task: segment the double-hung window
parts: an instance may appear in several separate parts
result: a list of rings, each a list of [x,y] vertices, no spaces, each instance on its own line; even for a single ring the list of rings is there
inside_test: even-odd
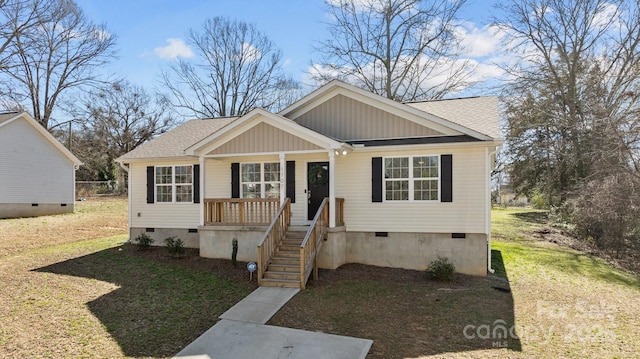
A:
[[[188,165],[186,166],[155,166],[155,173],[156,197],[156,202],[161,203],[193,203],[193,166]]]
[[[411,156],[407,157],[392,157],[384,158],[384,179],[385,201],[435,201],[439,200],[439,156]]]
[[[280,198],[280,162],[268,162],[266,163],[245,163],[241,164],[241,198]]]

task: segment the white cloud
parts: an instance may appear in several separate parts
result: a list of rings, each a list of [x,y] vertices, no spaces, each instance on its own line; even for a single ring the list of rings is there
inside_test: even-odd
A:
[[[605,3],[594,15],[592,25],[595,29],[599,30],[603,30],[612,24],[614,29],[619,29],[622,24],[620,22],[620,18],[621,14],[618,7],[616,5],[609,3]]]
[[[194,56],[193,51],[186,45],[182,39],[174,38],[169,38],[165,41],[167,41],[168,45],[163,47],[156,47],[154,50],[155,55],[161,58],[168,59],[175,59],[179,57],[190,58]]]
[[[262,55],[261,52],[256,47],[249,43],[243,43],[242,46],[242,51],[243,57],[246,61],[250,62],[254,62],[261,59]]]
[[[456,29],[456,34],[461,40],[463,46],[466,50],[466,55],[470,57],[482,57],[494,54],[500,50],[500,44],[506,33],[498,27],[493,25],[489,25],[479,29],[471,24],[465,24],[465,26],[458,26]]]

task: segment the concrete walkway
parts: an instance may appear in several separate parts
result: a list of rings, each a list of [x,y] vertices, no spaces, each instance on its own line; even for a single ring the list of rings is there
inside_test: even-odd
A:
[[[217,359],[236,358],[288,358],[292,359],[301,358],[365,358],[373,342],[370,340],[264,325],[273,315],[297,293],[299,289],[265,287],[260,287],[220,316],[221,320],[211,328],[177,354],[174,358],[206,359],[213,358]]]
[[[224,319],[261,324],[264,324],[282,307],[296,294],[301,290],[294,288],[260,287],[257,289],[220,316],[219,318]]]

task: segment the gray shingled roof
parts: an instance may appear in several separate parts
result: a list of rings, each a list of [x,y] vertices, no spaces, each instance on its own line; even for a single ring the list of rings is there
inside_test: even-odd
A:
[[[407,105],[458,124],[483,134],[497,139],[501,137],[498,121],[499,116],[498,101],[497,97],[492,96],[490,97],[477,97],[454,99],[407,103]]]
[[[440,117],[496,139],[501,137],[498,125],[498,99],[494,97],[475,97],[469,98],[420,102],[405,104],[421,111]],[[198,119],[188,121],[160,136],[142,145],[117,159],[123,162],[136,159],[184,157],[184,150],[224,127],[239,117],[224,117],[226,118]],[[8,115],[0,115],[0,124],[6,116],[14,117],[15,113]]]
[[[140,146],[118,158],[118,161],[126,162],[133,159],[152,158],[163,158],[180,157],[184,156],[184,150],[230,123],[234,121],[238,117],[223,117],[225,118],[203,119],[196,119],[188,121]]]

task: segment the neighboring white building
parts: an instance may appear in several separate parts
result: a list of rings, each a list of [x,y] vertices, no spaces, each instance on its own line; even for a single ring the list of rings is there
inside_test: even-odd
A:
[[[82,163],[44,128],[25,112],[19,113],[10,113],[0,114],[0,218],[7,218],[26,217],[74,212],[75,194],[75,171]]]
[[[496,97],[481,97],[402,104],[338,81],[331,81],[277,114],[258,108],[241,117],[191,120],[117,159],[129,169],[129,223],[131,240],[142,233],[150,234],[160,246],[166,237],[178,236],[206,257],[231,258],[231,239],[239,239],[238,260],[257,261],[265,268],[274,265],[278,252],[297,257],[296,247],[284,243],[285,232],[307,231],[306,238],[312,236],[309,225],[318,213],[324,198],[328,198],[325,240],[318,242],[318,255],[305,266],[335,268],[347,262],[422,270],[439,255],[451,259],[460,273],[485,276],[490,262],[490,175],[494,164],[495,152],[502,142],[498,127],[498,103]],[[264,233],[282,203],[287,207],[286,225],[270,252],[272,257],[260,257],[255,247],[265,238],[272,238]],[[271,278],[286,277],[283,263]]]

